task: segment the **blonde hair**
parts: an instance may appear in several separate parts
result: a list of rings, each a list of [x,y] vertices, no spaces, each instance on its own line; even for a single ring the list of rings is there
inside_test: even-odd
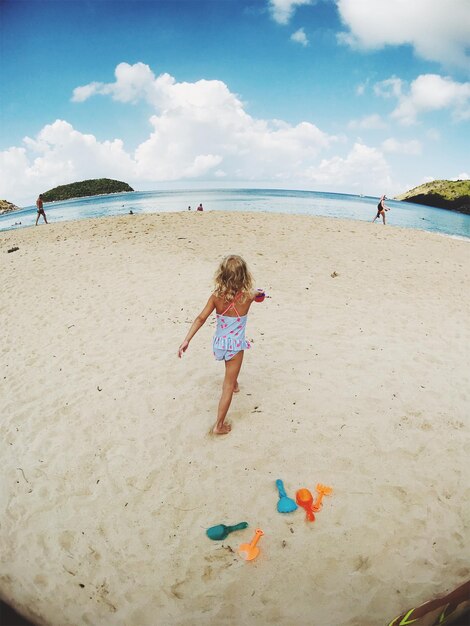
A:
[[[236,295],[240,293],[240,301],[244,302],[249,293],[252,291],[253,280],[246,263],[243,258],[237,255],[227,255],[221,262],[217,270],[214,278],[215,286],[215,295],[229,302],[233,300]]]

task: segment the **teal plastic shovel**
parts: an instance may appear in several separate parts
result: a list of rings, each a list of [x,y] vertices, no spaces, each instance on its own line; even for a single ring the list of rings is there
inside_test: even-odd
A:
[[[207,529],[206,533],[209,538],[213,540],[222,540],[226,538],[231,532],[238,530],[244,529],[248,527],[248,522],[242,522],[232,526],[228,526],[223,524],[219,524]]]
[[[279,500],[277,504],[277,508],[278,512],[283,513],[289,513],[295,511],[298,507],[295,501],[287,496],[284,488],[283,481],[279,479],[275,481],[279,492]]]

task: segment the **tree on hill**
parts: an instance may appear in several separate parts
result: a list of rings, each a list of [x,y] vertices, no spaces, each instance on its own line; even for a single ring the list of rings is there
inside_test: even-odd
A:
[[[456,211],[463,213],[470,214],[470,180],[459,180],[455,181],[443,180],[436,180],[416,187],[405,193],[398,196],[396,199],[439,208],[443,208]]]
[[[18,207],[12,203],[6,200],[0,200],[0,215],[5,214],[9,212],[19,210],[19,207]]]
[[[126,183],[112,179],[102,178],[100,179],[92,179],[59,186],[42,193],[43,201],[48,202],[98,195],[114,193],[129,192],[135,191]]]

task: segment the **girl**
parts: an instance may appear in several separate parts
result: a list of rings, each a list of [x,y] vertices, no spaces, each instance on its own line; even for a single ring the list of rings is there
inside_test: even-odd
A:
[[[216,360],[225,361],[225,375],[222,388],[222,392],[218,407],[217,420],[211,431],[215,434],[222,435],[230,432],[232,426],[224,423],[232,398],[233,393],[240,391],[237,380],[243,360],[244,350],[250,348],[250,344],[245,338],[245,330],[247,319],[247,314],[253,301],[264,301],[264,293],[260,290],[254,292],[252,285],[253,281],[245,261],[238,255],[229,255],[223,259],[215,275],[215,289],[204,308],[194,321],[186,337],[180,346],[178,352],[180,358],[187,349],[192,338],[203,325],[215,308],[217,319],[217,325],[215,335],[213,339],[213,352]]]

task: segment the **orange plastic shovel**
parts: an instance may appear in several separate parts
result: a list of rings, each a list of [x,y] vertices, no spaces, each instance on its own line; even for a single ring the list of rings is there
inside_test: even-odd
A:
[[[305,509],[306,513],[306,519],[309,521],[314,521],[315,518],[312,507],[313,503],[313,497],[311,493],[308,489],[303,488],[296,492],[296,501],[301,507]]]
[[[259,554],[260,550],[256,545],[259,539],[265,533],[260,529],[256,529],[255,534],[251,543],[245,543],[241,545],[238,550],[240,556],[246,560],[252,560],[256,558]]]

